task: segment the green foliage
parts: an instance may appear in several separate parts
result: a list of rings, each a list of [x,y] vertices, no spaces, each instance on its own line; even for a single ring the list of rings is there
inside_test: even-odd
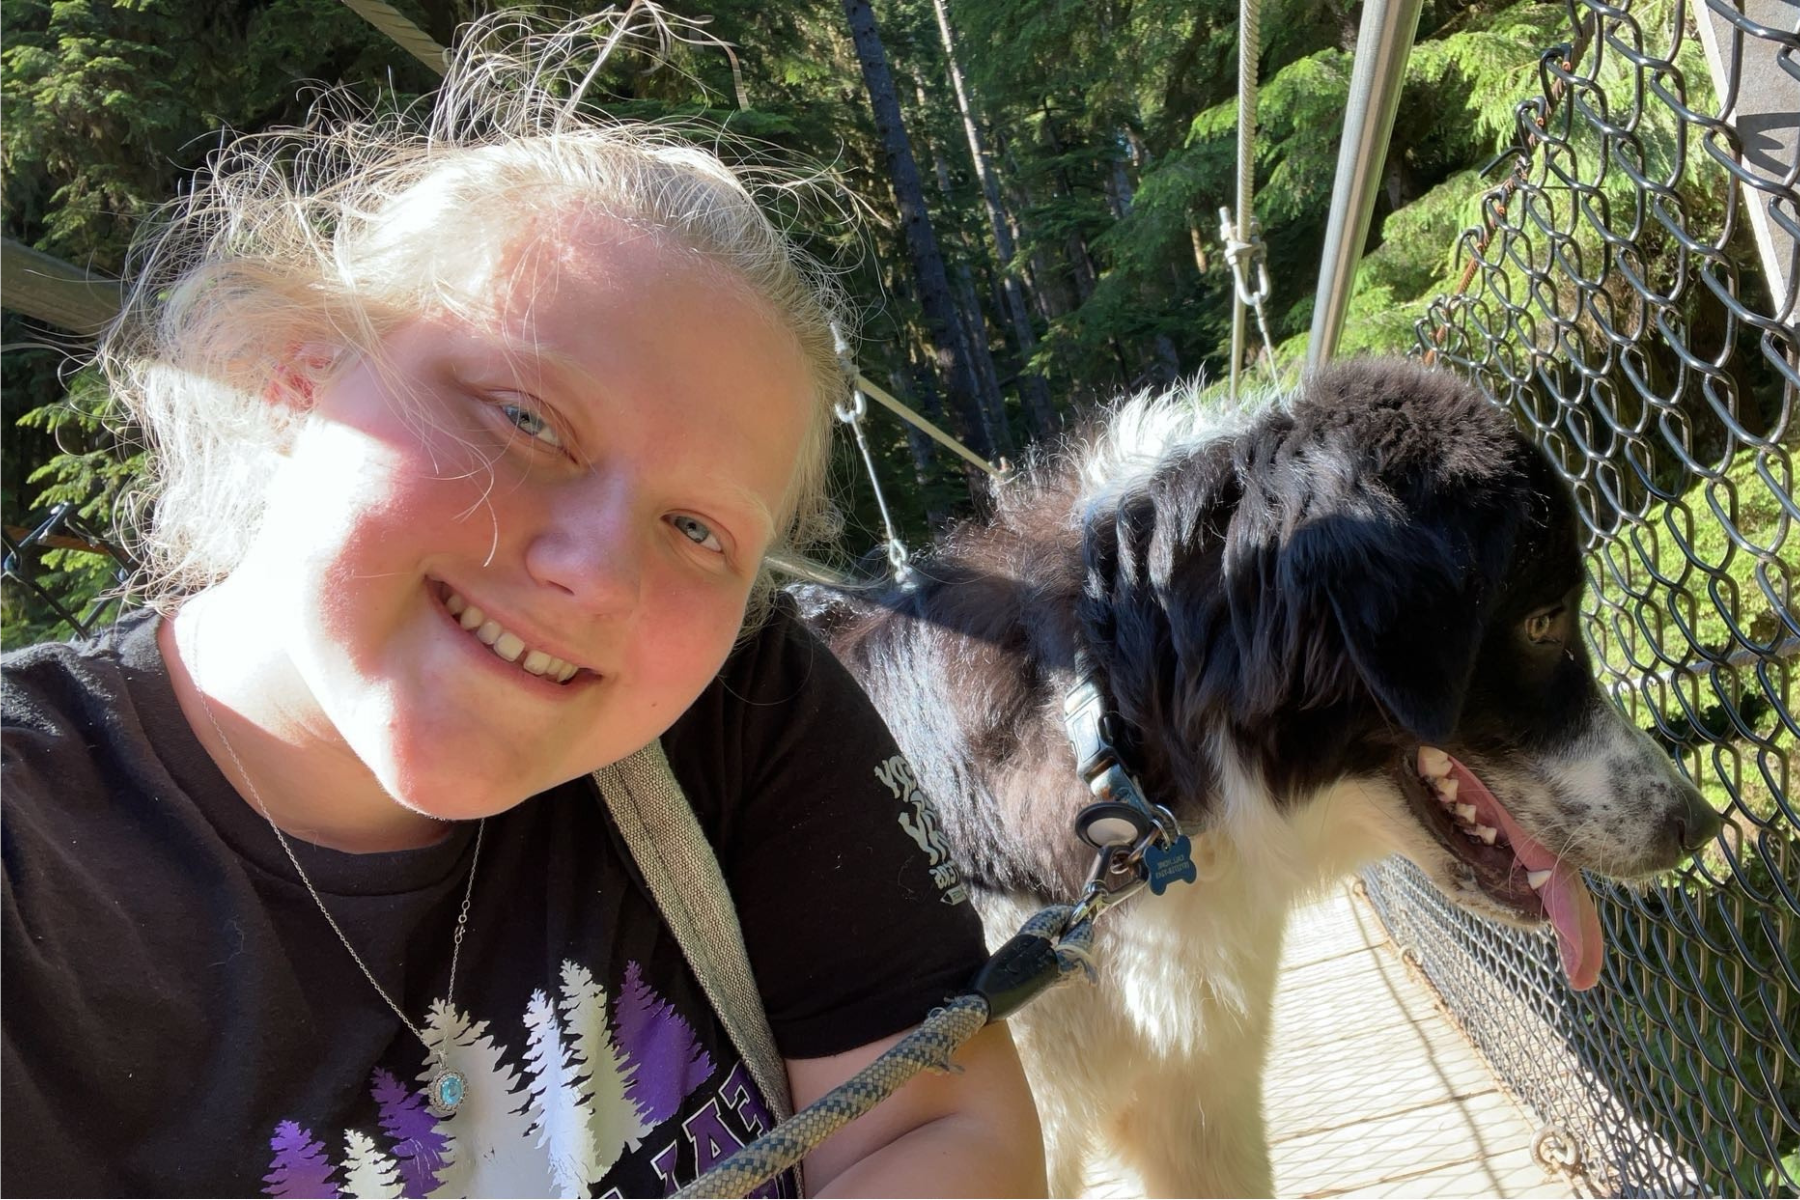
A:
[[[1537,88],[1536,67],[1543,51],[1567,37],[1567,11],[1561,4],[1529,3],[1484,8],[1474,6],[1440,28],[1436,37],[1420,42],[1408,62],[1407,84],[1435,102],[1428,112],[1449,108],[1448,118],[1437,123],[1476,153],[1491,154],[1510,144],[1517,134],[1513,106]]]
[[[1775,796],[1759,764],[1767,763],[1779,778],[1779,762],[1791,756],[1792,746],[1761,683],[1746,669],[1710,672],[1708,663],[1752,656],[1779,643],[1800,621],[1792,569],[1787,565],[1797,533],[1790,516],[1763,476],[1768,472],[1791,496],[1792,482],[1785,457],[1742,454],[1716,481],[1698,480],[1680,498],[1653,504],[1617,538],[1595,551],[1589,636],[1608,672],[1631,680],[1681,663],[1690,669],[1657,685],[1656,737],[1687,762],[1688,772],[1718,811],[1736,810],[1756,820],[1776,814]]]
[[[296,80],[362,79],[370,88],[427,89],[431,77],[335,0],[277,0],[254,8],[212,0],[151,0],[114,4],[96,0],[3,0],[6,45],[0,51],[0,88],[7,96],[8,133],[0,150],[6,235],[103,275],[117,275],[138,223],[173,194],[227,128],[247,131],[303,119],[306,97]],[[74,344],[9,313],[4,326],[8,351],[0,365],[6,438],[3,455],[5,523],[15,529],[36,524],[57,502],[73,501],[97,530],[109,531],[119,489],[142,462],[107,429],[99,383],[85,372],[68,376]],[[112,567],[106,559],[58,549],[38,566],[39,581],[79,615],[110,582]],[[68,632],[26,589],[8,586],[3,611],[6,644]]]
[[[992,148],[1021,251],[1008,270],[1028,286],[1037,344],[1029,364],[996,306],[975,315],[994,347],[1014,437],[1027,437],[1016,380],[1028,366],[1046,374],[1062,407],[1199,370],[1219,377],[1229,339],[1231,281],[1219,244],[1218,211],[1234,201],[1238,6],[1219,0],[947,0],[964,76]],[[303,118],[307,99],[294,80],[346,81],[368,97],[394,86],[402,100],[432,80],[335,0],[279,0],[250,10],[212,0],[3,0],[9,35],[0,63],[11,104],[5,153],[7,232],[74,262],[116,271],[132,228],[200,160],[222,127],[251,130]],[[910,379],[912,397],[929,407],[932,383],[914,372],[924,340],[881,158],[839,4],[696,0],[670,7],[711,16],[709,29],[737,51],[679,46],[674,70],[655,70],[643,54],[621,59],[602,87],[607,111],[628,117],[708,117],[746,139],[751,158],[827,164],[862,229],[814,206],[787,218],[823,257],[845,264],[843,280],[869,314],[858,362],[876,380]],[[1479,219],[1477,168],[1516,135],[1513,105],[1535,88],[1538,53],[1568,35],[1564,6],[1532,0],[1433,1],[1422,18],[1371,240],[1342,340],[1346,350],[1404,350],[1424,301],[1449,286],[1455,232]],[[1274,289],[1268,305],[1280,359],[1290,367],[1303,354],[1358,12],[1347,0],[1274,0],[1263,7],[1256,206]],[[928,183],[933,220],[952,270],[969,270],[981,306],[991,306],[1001,271],[953,99],[931,0],[894,0],[877,6],[917,155],[927,175],[941,162],[945,188]],[[98,428],[65,420],[57,431],[69,455],[35,486],[20,483],[56,451],[41,418],[7,444],[5,506],[13,524],[42,503],[41,484],[96,482],[95,457],[120,453]],[[938,455],[924,467],[897,426],[872,445],[902,521],[917,526],[967,507],[960,470]],[[5,367],[7,425],[61,394],[38,356],[10,355]],[[408,10],[442,40],[462,9]],[[1645,134],[1646,165],[1668,161],[1673,129]],[[869,496],[851,495],[853,528],[878,526]],[[1625,69],[1612,51],[1604,70]]]

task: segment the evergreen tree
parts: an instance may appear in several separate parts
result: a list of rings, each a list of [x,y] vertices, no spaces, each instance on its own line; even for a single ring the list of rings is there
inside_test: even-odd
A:
[[[475,1022],[442,1001],[434,1002],[423,1031],[430,1058],[417,1078],[426,1084],[436,1072],[435,1058],[441,1046],[449,1049],[451,1063],[467,1080],[467,1095],[455,1114],[442,1120],[437,1127],[449,1137],[448,1156],[439,1172],[440,1186],[433,1195],[551,1195],[555,1186],[546,1158],[537,1148],[533,1128],[542,1117],[516,1069],[506,1061],[508,1048],[487,1034],[487,1022]]]
[[[635,1103],[652,1128],[675,1114],[683,1100],[711,1076],[715,1066],[685,1019],[644,982],[639,965],[634,961],[627,964],[622,989],[614,1004],[614,1026],[630,1069],[626,1097]]]
[[[601,1178],[597,1150],[590,1125],[591,1111],[571,1050],[564,1041],[554,1005],[542,990],[535,990],[530,999],[525,1017],[528,1036],[526,1059],[533,1108],[539,1115],[534,1128],[537,1147],[546,1151],[555,1183],[555,1194],[566,1197],[586,1197],[589,1183]]]
[[[282,1121],[278,1125],[270,1143],[273,1156],[269,1173],[264,1176],[264,1194],[274,1197],[291,1198],[333,1198],[341,1195],[332,1178],[335,1168],[323,1143],[313,1138],[311,1131],[292,1121]]]
[[[559,1006],[575,1070],[586,1071],[588,1140],[595,1150],[593,1183],[597,1181],[625,1151],[635,1150],[651,1129],[635,1101],[627,1096],[627,1063],[618,1050],[607,1026],[607,993],[586,968],[566,959],[562,964]]]
[[[378,1107],[380,1125],[390,1140],[406,1197],[423,1198],[439,1186],[438,1170],[444,1165],[448,1139],[437,1127],[437,1122],[428,1109],[425,1095],[409,1090],[389,1072],[379,1067],[372,1074],[371,1094]]]
[[[346,1151],[344,1163],[345,1181],[342,1195],[360,1200],[394,1200],[404,1194],[402,1180],[395,1160],[379,1151],[370,1137],[355,1130],[347,1130],[346,1135]]]
[[[980,456],[992,458],[994,441],[980,406],[971,362],[956,349],[956,311],[942,257],[931,222],[917,163],[905,128],[897,94],[877,24],[868,0],[844,0],[844,7],[887,164],[888,176],[899,211],[932,346],[947,386],[959,438]]]

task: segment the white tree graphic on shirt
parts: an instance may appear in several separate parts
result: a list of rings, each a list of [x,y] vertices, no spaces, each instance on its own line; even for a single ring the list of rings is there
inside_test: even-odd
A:
[[[269,1195],[371,1197],[485,1195],[587,1195],[628,1150],[637,1150],[653,1128],[649,1112],[634,1097],[640,1073],[651,1069],[658,1098],[677,1105],[714,1073],[684,1020],[643,981],[637,963],[628,964],[627,980],[636,984],[627,1024],[634,1022],[638,1041],[627,1045],[630,1029],[612,1024],[610,996],[585,967],[565,959],[556,1002],[542,989],[533,993],[522,1016],[527,1044],[520,1069],[511,1063],[508,1047],[488,1033],[489,1025],[438,1001],[422,1030],[430,1056],[417,1081],[428,1087],[440,1047],[449,1047],[451,1064],[467,1079],[467,1097],[456,1115],[433,1117],[421,1091],[411,1091],[383,1069],[375,1069],[372,1095],[380,1109],[381,1138],[346,1129],[344,1158],[335,1165],[324,1145],[296,1121],[281,1121],[269,1143],[274,1156],[264,1191]],[[690,1067],[670,1078],[654,1068],[669,1063]],[[343,1185],[330,1178],[341,1170]]]
[[[551,1195],[555,1184],[546,1160],[536,1147],[532,1128],[542,1116],[515,1068],[506,1063],[507,1048],[487,1034],[487,1022],[471,1023],[467,1016],[440,1001],[434,1003],[423,1032],[430,1056],[417,1079],[426,1085],[435,1073],[434,1060],[441,1046],[449,1045],[451,1063],[468,1081],[467,1095],[457,1113],[439,1124],[453,1139],[446,1164],[439,1171],[440,1186],[432,1196]]]
[[[587,1113],[590,1141],[595,1153],[594,1170],[588,1182],[598,1182],[625,1151],[636,1150],[651,1130],[639,1106],[627,1094],[626,1060],[617,1047],[608,1020],[609,1005],[606,990],[585,967],[567,959],[562,963],[560,1012],[576,1070],[586,1069]]]
[[[345,1180],[341,1190],[343,1195],[361,1200],[396,1200],[403,1195],[403,1186],[396,1161],[380,1151],[369,1136],[352,1129],[346,1131],[346,1151],[343,1165]]]
[[[600,1178],[596,1168],[597,1153],[590,1128],[587,1098],[578,1078],[578,1070],[558,1024],[554,1006],[542,989],[533,992],[524,1015],[528,1036],[525,1064],[531,1076],[529,1090],[538,1119],[533,1128],[536,1146],[546,1151],[555,1186],[553,1194],[563,1197],[585,1197],[590,1182]]]

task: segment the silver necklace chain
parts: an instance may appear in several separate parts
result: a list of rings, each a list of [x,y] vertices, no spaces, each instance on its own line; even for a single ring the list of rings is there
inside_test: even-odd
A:
[[[467,1095],[467,1078],[449,1066],[447,1030],[444,1045],[434,1049],[420,1027],[413,1022],[383,987],[340,927],[300,861],[288,837],[276,822],[243,763],[221,727],[203,690],[196,684],[195,689],[208,720],[261,814],[268,822],[281,847],[322,916],[373,989],[434,1060],[437,1068],[429,1083],[427,1100],[443,1115],[454,1113]],[[452,937],[452,958],[445,996],[446,1007],[452,1005],[460,951],[466,930],[486,821],[485,817],[479,820],[467,882]]]

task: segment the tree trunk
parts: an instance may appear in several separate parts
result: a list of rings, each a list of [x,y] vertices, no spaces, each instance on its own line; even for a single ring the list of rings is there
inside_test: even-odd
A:
[[[1210,258],[1206,236],[1202,230],[1198,216],[1190,210],[1188,217],[1188,224],[1196,267],[1203,279],[1210,271]]]
[[[959,320],[957,330],[959,347],[972,365],[979,399],[998,451],[1010,456],[1013,445],[987,332],[985,319],[973,283],[969,260],[977,253],[964,227],[957,221],[956,234],[964,253],[955,266]],[[948,165],[928,130],[925,136],[933,160],[935,177],[943,203],[942,212],[956,214],[956,205]],[[924,86],[915,79],[914,84],[918,110],[922,117],[929,109]]]
[[[1058,317],[1073,310],[1074,305],[1071,290],[1039,249],[1035,248],[1017,267],[1031,303],[1047,326],[1052,325]],[[1010,201],[1007,220],[1016,246],[1026,240],[1017,214],[1032,210],[1032,197],[1020,181],[1023,173],[1017,158],[1010,147],[1002,145],[1008,173],[1007,189]]]
[[[908,421],[905,425],[906,441],[914,463],[914,477],[917,494],[922,497],[927,524],[933,533],[942,529],[950,516],[937,501],[933,486],[939,477],[936,442]],[[928,386],[929,372],[923,371],[909,351],[907,370],[896,367],[890,370],[888,378],[890,388],[895,396],[912,403],[917,410],[934,420],[941,419],[941,408],[934,394],[923,394],[915,400],[914,376]]]
[[[1029,424],[1038,437],[1048,436],[1055,429],[1055,410],[1047,383],[1028,366],[1036,350],[1036,339],[1020,283],[1012,269],[1016,246],[989,153],[966,88],[948,15],[947,0],[933,0],[949,73],[993,235],[1002,278],[1005,303],[1003,309],[1009,319],[1021,362],[1021,391]]]
[[[1097,283],[1097,270],[1083,236],[1077,231],[1071,230],[1066,239],[1066,246],[1077,297],[1077,306],[1085,304],[1092,295]],[[1044,139],[1054,159],[1060,160],[1065,151],[1050,104],[1046,99],[1041,109],[1043,120],[1042,127]],[[1075,187],[1065,168],[1059,165],[1056,174],[1064,198],[1072,198],[1076,193]]]
[[[992,460],[994,445],[979,404],[969,362],[955,350],[955,308],[942,256],[930,223],[918,168],[904,128],[899,102],[869,0],[843,0],[843,8],[848,20],[885,155],[918,288],[920,302],[937,365],[946,380],[951,412],[960,439],[977,454]],[[971,494],[979,500],[985,491],[978,468],[968,467]]]

